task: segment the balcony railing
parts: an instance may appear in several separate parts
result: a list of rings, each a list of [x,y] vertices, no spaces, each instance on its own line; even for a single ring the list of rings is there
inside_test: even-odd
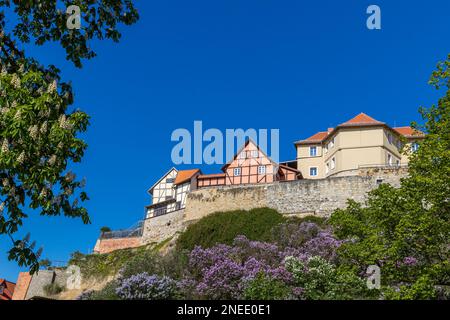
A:
[[[100,239],[108,239],[123,238],[138,237],[142,236],[143,226],[143,221],[139,221],[138,223],[127,229],[118,230],[106,232],[104,232],[100,235]]]

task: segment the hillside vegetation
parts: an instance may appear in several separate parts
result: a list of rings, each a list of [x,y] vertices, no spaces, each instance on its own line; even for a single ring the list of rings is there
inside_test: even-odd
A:
[[[189,226],[178,238],[177,245],[179,249],[184,249],[191,250],[197,245],[204,248],[208,248],[220,243],[223,244],[231,245],[236,236],[242,235],[251,240],[268,241],[272,239],[272,229],[276,226],[284,222],[290,221],[298,223],[305,220],[323,223],[323,219],[316,217],[308,217],[304,219],[288,218],[282,215],[275,210],[268,208],[258,208],[248,211],[244,210],[240,210],[224,212],[216,212],[201,219],[197,222]]]

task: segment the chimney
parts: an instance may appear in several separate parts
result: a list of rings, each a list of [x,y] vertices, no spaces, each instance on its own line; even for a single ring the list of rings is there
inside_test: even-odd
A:
[[[333,131],[334,128],[328,128],[327,131],[329,135],[331,131]]]

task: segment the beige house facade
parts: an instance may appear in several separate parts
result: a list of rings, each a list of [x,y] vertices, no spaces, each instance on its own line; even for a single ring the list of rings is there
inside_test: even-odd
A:
[[[330,128],[326,131],[319,132],[306,139],[295,142],[297,154],[297,168],[305,179],[321,179],[333,176],[341,176],[352,175],[358,170],[365,167],[396,166],[408,166],[408,156],[402,153],[403,149],[413,151],[417,149],[419,141],[424,138],[425,134],[410,127],[391,127],[361,112],[361,114],[341,124],[334,128]]]

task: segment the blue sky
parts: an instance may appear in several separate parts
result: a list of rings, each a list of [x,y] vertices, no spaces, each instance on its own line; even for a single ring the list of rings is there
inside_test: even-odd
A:
[[[123,38],[119,44],[106,41],[91,43],[98,55],[80,70],[65,61],[65,54],[58,46],[50,44],[40,47],[28,46],[28,53],[44,63],[58,65],[66,82],[71,80],[75,91],[76,106],[92,115],[91,125],[85,137],[89,147],[83,162],[74,168],[76,173],[87,178],[86,190],[92,199],[86,204],[92,219],[92,225],[83,225],[81,221],[62,217],[41,217],[33,214],[25,222],[20,234],[27,232],[44,247],[44,257],[58,261],[67,261],[71,252],[92,250],[102,225],[116,229],[129,227],[144,216],[144,207],[151,200],[145,191],[171,167],[171,150],[175,143],[170,141],[171,132],[177,128],[193,129],[193,120],[202,120],[204,128],[257,128],[280,128],[280,159],[295,159],[294,141],[343,122],[361,112],[392,125],[407,125],[414,120],[420,120],[417,110],[420,105],[428,106],[437,100],[438,94],[426,83],[438,60],[443,60],[450,51],[448,13],[450,9],[450,1],[375,1],[349,0],[345,1],[255,0],[169,0],[165,1],[139,1],[137,5],[142,19],[131,27],[123,27]],[[23,270],[7,260],[6,252],[10,245],[7,237],[0,237],[0,276],[15,281],[18,272]],[[366,27],[366,8],[371,4],[380,5],[382,13],[382,30],[369,31]],[[218,171],[219,166],[201,166],[206,173]]]

